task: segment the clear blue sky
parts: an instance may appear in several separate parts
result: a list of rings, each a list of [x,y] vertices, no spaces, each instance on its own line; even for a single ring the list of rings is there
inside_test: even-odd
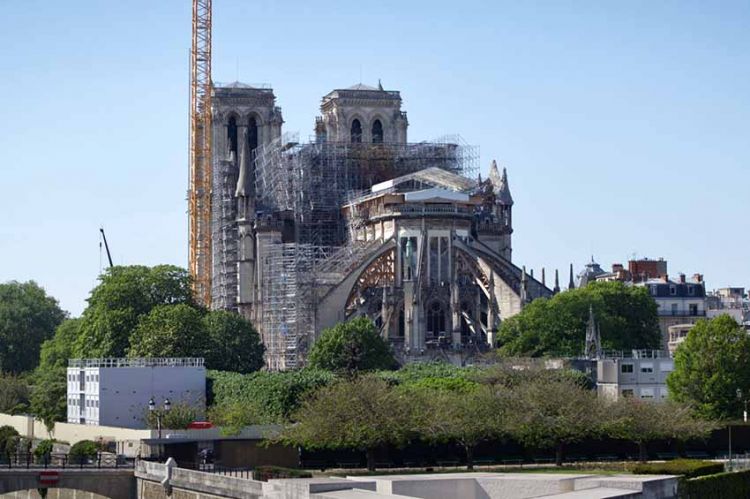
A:
[[[593,254],[602,265],[625,261],[633,255],[668,258],[671,274],[704,272],[709,288],[731,285],[750,286],[747,252],[750,244],[748,187],[750,183],[750,2],[665,1],[589,2],[404,1],[342,2],[214,0],[214,81],[270,82],[284,111],[285,129],[309,136],[322,94],[361,81],[401,91],[410,122],[410,140],[423,140],[454,132],[480,147],[483,171],[494,157],[508,169],[515,205],[514,262],[538,269],[559,267],[565,276],[569,261],[579,269]],[[187,133],[190,0],[59,1],[3,1],[0,74],[0,281],[35,279],[75,315],[80,314],[100,269],[98,226],[105,225],[116,264],[187,264]]]

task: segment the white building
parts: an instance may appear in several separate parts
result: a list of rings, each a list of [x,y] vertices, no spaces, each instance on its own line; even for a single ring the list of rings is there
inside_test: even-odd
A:
[[[149,400],[153,400],[160,409],[167,398],[173,405],[180,402],[199,406],[202,412],[205,407],[205,373],[204,360],[200,358],[105,358],[101,359],[70,359],[67,371],[67,422],[72,423],[145,429]]]
[[[597,391],[600,396],[615,400],[625,396],[658,401],[665,400],[668,396],[666,378],[674,368],[674,360],[669,357],[667,352],[644,350],[635,350],[631,352],[605,356],[597,361]]]

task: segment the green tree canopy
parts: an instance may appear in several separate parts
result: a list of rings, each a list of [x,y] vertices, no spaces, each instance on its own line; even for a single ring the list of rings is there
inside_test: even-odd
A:
[[[374,324],[365,317],[360,317],[325,330],[313,345],[308,356],[308,362],[311,367],[336,372],[353,373],[359,371],[365,371],[394,369],[397,364],[388,343],[380,335]]]
[[[343,448],[358,449],[367,453],[368,469],[374,469],[374,451],[379,447],[386,445],[404,445],[413,431],[413,404],[409,403],[408,397],[404,392],[392,389],[386,381],[374,377],[368,376],[346,380],[342,380],[321,388],[305,401],[294,417],[298,424],[286,427],[280,439],[288,444],[312,448],[336,449]]]
[[[75,357],[124,357],[128,348],[130,335],[135,329],[142,317],[150,313],[152,309],[160,305],[194,304],[190,284],[190,277],[186,270],[170,265],[162,265],[154,267],[136,266],[115,266],[100,276],[100,284],[92,291],[88,301],[88,305],[82,316],[81,330],[75,343],[73,351]]]
[[[498,334],[501,354],[511,356],[575,356],[583,353],[587,320],[590,305],[593,309],[601,332],[603,349],[622,350],[658,348],[661,340],[657,315],[657,306],[645,287],[627,286],[619,282],[593,282],[587,286],[560,293],[551,298],[541,298],[532,302],[518,314],[503,321]]]
[[[209,341],[200,311],[186,303],[175,305],[160,305],[155,307],[146,315],[142,317],[130,338],[130,347],[128,351],[128,356],[133,357],[202,357],[206,355],[209,345]]]
[[[24,413],[28,409],[30,393],[30,389],[26,379],[20,377],[12,374],[0,374],[0,413],[13,414],[17,414]]]
[[[700,320],[690,331],[684,342],[677,348],[674,359],[674,370],[667,379],[670,397],[677,401],[693,405],[700,414],[708,418],[721,419],[737,418],[743,413],[742,401],[737,398],[737,389],[741,390],[745,397],[750,397],[750,337],[734,319],[727,315],[722,315],[711,320]]]
[[[66,372],[68,361],[73,355],[73,346],[79,333],[82,319],[67,319],[57,328],[53,337],[42,344],[40,358],[40,363],[33,375],[33,388],[31,398],[31,412],[46,425],[48,429],[52,429],[55,421],[62,421],[66,419],[67,405],[66,399],[67,389]]]
[[[715,425],[707,421],[696,418],[690,407],[669,401],[661,402],[645,400],[631,397],[626,397],[607,407],[604,413],[605,417],[605,430],[608,436],[623,439],[636,443],[639,447],[639,458],[643,463],[648,459],[647,444],[659,440],[670,440],[685,441],[707,437]]]
[[[540,377],[515,386],[511,391],[513,410],[508,412],[513,421],[509,425],[513,430],[515,439],[531,447],[548,448],[556,448],[556,461],[558,465],[562,464],[564,445],[599,436],[602,431],[602,404],[596,397],[596,393],[586,388],[582,384],[562,378],[545,379]]]
[[[451,442],[458,444],[464,450],[468,469],[473,469],[473,457],[476,446],[483,441],[505,438],[511,434],[510,421],[507,417],[510,399],[505,392],[493,390],[490,386],[477,386],[472,389],[457,389],[430,388],[422,384],[413,384],[405,388],[408,398],[414,406],[413,412],[415,430],[428,442],[442,443]]]
[[[264,348],[259,335],[251,323],[238,314],[224,311],[212,311],[204,316],[203,321],[210,343],[205,359],[207,368],[243,373],[248,373],[256,371],[262,368],[264,364],[263,358]]]
[[[65,318],[66,314],[58,305],[57,300],[47,294],[44,289],[32,281],[21,283],[12,281],[0,285],[0,372],[20,373],[34,370],[39,360],[39,353],[42,342],[53,336],[55,329]]]

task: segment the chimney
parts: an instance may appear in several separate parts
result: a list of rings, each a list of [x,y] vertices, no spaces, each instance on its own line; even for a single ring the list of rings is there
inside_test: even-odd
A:
[[[702,283],[703,281],[703,275],[699,273],[695,273],[694,275],[693,273],[693,281],[698,283]]]
[[[684,273],[680,273],[679,276],[679,281],[681,284],[685,284],[686,282],[686,277]]]
[[[668,274],[664,274],[664,275],[660,277],[662,278],[663,282],[669,282],[669,278]]]
[[[613,273],[617,273],[623,270],[624,270],[624,268],[622,264],[618,263],[614,263],[613,265],[612,263],[612,271]]]

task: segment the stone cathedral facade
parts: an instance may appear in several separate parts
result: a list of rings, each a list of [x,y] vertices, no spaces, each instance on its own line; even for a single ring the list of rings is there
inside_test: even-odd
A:
[[[495,345],[495,333],[501,321],[519,312],[526,302],[554,293],[512,262],[513,202],[506,172],[493,162],[487,179],[478,176],[477,151],[456,137],[427,142],[407,142],[408,121],[399,92],[363,85],[334,90],[323,97],[313,136],[307,142],[282,133],[283,117],[272,90],[236,83],[213,88],[212,277],[212,308],[238,311],[254,323],[266,346],[267,368],[281,370],[303,366],[308,349],[325,328],[361,315],[371,318],[401,361],[436,358],[458,361]]]

